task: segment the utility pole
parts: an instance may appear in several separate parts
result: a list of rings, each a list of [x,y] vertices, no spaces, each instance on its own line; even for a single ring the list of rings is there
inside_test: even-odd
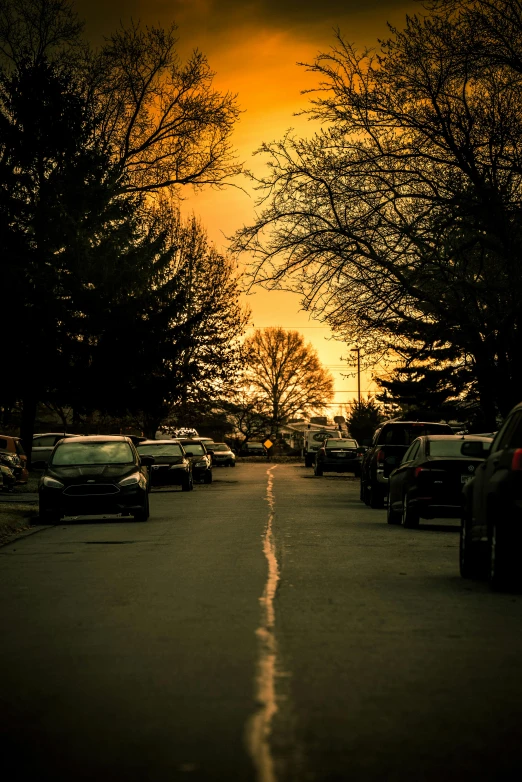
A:
[[[360,347],[357,346],[351,349],[352,352],[357,352],[357,374],[358,404],[360,405],[361,401],[360,378]]]

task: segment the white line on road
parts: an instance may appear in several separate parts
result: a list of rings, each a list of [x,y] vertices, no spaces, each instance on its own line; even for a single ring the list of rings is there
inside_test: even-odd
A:
[[[273,522],[275,510],[275,500],[273,490],[273,471],[278,467],[275,465],[267,470],[268,475],[266,498],[268,505],[268,518],[263,537],[263,550],[268,566],[267,580],[260,602],[262,609],[261,625],[256,632],[258,639],[258,657],[255,696],[259,707],[249,720],[246,729],[246,738],[248,749],[253,760],[259,782],[272,782],[276,780],[270,742],[271,725],[273,717],[277,711],[275,684],[277,649],[274,624],[275,617],[274,600],[279,578],[279,568],[277,560],[273,535]]]

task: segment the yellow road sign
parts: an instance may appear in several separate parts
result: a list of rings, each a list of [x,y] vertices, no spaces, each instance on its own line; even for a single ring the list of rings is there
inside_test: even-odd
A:
[[[267,440],[262,444],[266,447],[264,448],[270,449],[273,445],[273,443],[267,437]]]

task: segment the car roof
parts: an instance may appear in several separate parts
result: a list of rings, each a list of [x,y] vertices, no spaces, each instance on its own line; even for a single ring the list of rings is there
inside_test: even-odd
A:
[[[435,440],[433,441],[444,440],[471,440],[488,441],[494,438],[484,435],[475,435],[471,434],[465,435],[451,435],[425,435],[416,439]]]
[[[139,442],[138,446],[146,445],[169,444],[180,444],[180,438],[162,438],[160,439],[146,439]]]
[[[91,442],[112,442],[125,441],[132,445],[132,441],[129,436],[121,435],[86,435],[84,436],[75,436],[66,438],[66,443]]]
[[[78,435],[74,434],[61,431],[62,432],[40,432],[33,434],[33,438],[37,437],[50,436],[74,437],[77,437],[81,435]]]

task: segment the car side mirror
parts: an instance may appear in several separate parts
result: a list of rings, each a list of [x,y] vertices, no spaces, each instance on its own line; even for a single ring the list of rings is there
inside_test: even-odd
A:
[[[186,456],[192,457],[194,455],[193,452],[189,451],[185,451]]]

